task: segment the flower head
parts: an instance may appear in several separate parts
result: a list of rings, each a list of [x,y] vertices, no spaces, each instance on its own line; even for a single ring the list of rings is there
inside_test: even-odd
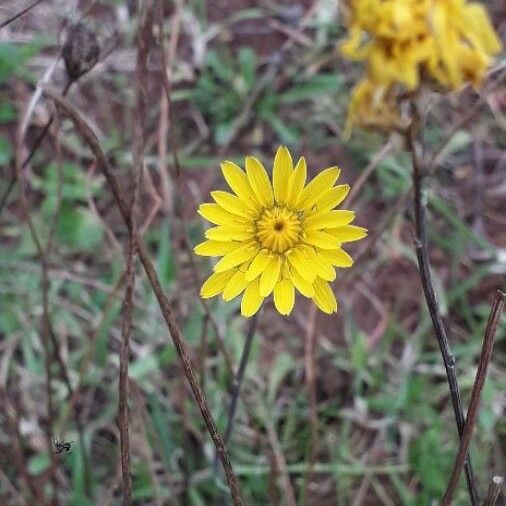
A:
[[[384,126],[389,118],[383,115],[381,100],[371,100],[371,93],[365,93],[364,89],[378,88],[374,95],[400,96],[407,91],[413,91],[424,81],[457,91],[463,84],[470,83],[478,88],[494,56],[501,51],[501,44],[482,5],[464,0],[349,0],[349,37],[341,46],[342,54],[351,59],[365,61],[367,65],[366,76],[356,87],[362,87],[354,95],[354,102],[348,117],[348,127],[353,123],[359,123],[365,126],[375,125],[379,119],[379,126]],[[393,127],[398,123],[398,117],[393,117]]]
[[[355,217],[353,211],[333,209],[345,199],[349,191],[349,185],[335,185],[341,169],[334,167],[326,168],[306,185],[307,168],[305,159],[301,157],[294,167],[290,153],[286,147],[279,147],[274,160],[272,184],[262,163],[252,155],[245,158],[245,172],[233,162],[225,161],[221,166],[224,177],[234,193],[214,190],[211,195],[215,202],[200,205],[198,213],[216,226],[206,230],[206,240],[195,247],[195,253],[205,256],[223,256],[214,267],[214,272],[202,286],[201,297],[208,298],[222,293],[223,300],[229,301],[242,294],[241,311],[244,316],[251,316],[258,311],[266,297],[273,293],[275,307],[283,315],[289,314],[294,306],[295,290],[312,299],[321,310],[329,314],[337,311],[337,303],[329,282],[336,278],[335,267],[346,268],[352,266],[353,260],[341,247],[343,243],[359,240],[367,235],[365,229],[351,224]]]

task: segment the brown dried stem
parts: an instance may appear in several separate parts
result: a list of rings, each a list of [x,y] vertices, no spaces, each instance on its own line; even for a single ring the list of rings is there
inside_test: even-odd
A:
[[[501,476],[494,476],[491,482],[487,491],[486,497],[484,501],[482,506],[495,506],[501,494],[502,489],[504,481],[504,478]]]
[[[138,230],[137,218],[142,176],[145,141],[144,129],[146,108],[146,78],[148,73],[147,62],[152,39],[151,35],[153,22],[153,1],[143,2],[137,35],[137,56],[135,82],[135,92],[136,96],[135,117],[133,124],[133,164],[132,169],[134,184],[129,213],[130,221],[127,256],[126,261],[126,286],[123,304],[123,321],[122,321],[120,354],[118,414],[121,452],[123,505],[129,506],[132,504],[132,489],[130,463],[130,446],[128,400],[129,394],[128,381],[128,370],[134,303],[136,240]]]
[[[436,295],[434,290],[430,268],[426,210],[426,199],[424,194],[424,179],[427,174],[426,166],[424,164],[423,147],[421,135],[422,122],[415,99],[412,103],[412,121],[406,137],[407,143],[411,152],[412,162],[412,177],[414,204],[415,226],[415,245],[422,287],[445,368],[449,390],[459,435],[461,438],[465,422],[457,378],[455,358],[451,350]],[[464,464],[470,499],[473,506],[477,506],[477,494],[475,481],[469,456],[466,456]]]
[[[467,415],[452,473],[442,502],[442,506],[449,506],[452,502],[455,491],[465,462],[472,436],[479,407],[482,392],[486,378],[488,366],[491,360],[495,337],[497,329],[501,316],[504,305],[504,300],[505,294],[500,291],[497,291],[487,324],[484,337],[479,364],[472,392]]]
[[[199,384],[194,367],[189,356],[183,335],[178,325],[169,301],[164,292],[157,273],[143,240],[137,234],[135,238],[140,259],[158,302],[163,316],[181,361],[185,375],[188,381],[208,431],[216,447],[227,478],[234,506],[242,505],[238,483],[232,468],[229,456],[222,437],[219,433],[215,422]],[[111,188],[118,207],[127,228],[131,230],[131,220],[127,203],[123,191],[113,173],[113,168],[101,147],[95,134],[80,112],[56,91],[44,85],[43,91],[48,96],[67,114],[97,159],[100,167]]]
[[[26,7],[12,16],[11,16],[2,22],[0,24],[0,29],[4,28],[6,26],[17,19],[22,16],[36,6],[44,1],[45,0],[36,0],[36,1]]]

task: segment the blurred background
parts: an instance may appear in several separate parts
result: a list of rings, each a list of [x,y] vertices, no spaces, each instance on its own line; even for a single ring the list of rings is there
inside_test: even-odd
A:
[[[352,269],[340,271],[333,286],[341,308],[331,317],[315,310],[300,294],[290,317],[281,317],[268,302],[260,315],[229,450],[247,505],[429,505],[443,494],[457,449],[458,441],[444,370],[419,282],[412,233],[410,156],[396,137],[355,129],[348,141],[342,138],[351,88],[363,69],[341,57],[336,47],[346,32],[337,0],[295,1],[233,1],[175,0],[155,9],[154,41],[148,59],[145,170],[140,223],[163,286],[172,303],[212,411],[222,432],[225,426],[232,367],[237,368],[248,323],[239,313],[239,301],[209,300],[211,320],[198,299],[201,281],[211,273],[212,261],[196,257],[194,269],[184,243],[184,225],[193,246],[202,240],[206,225],[195,211],[212,189],[225,187],[218,163],[226,158],[242,164],[245,155],[256,154],[269,169],[278,144],[288,145],[294,157],[306,156],[310,174],[337,163],[342,168],[340,182],[353,185],[344,207],[357,211],[357,224],[369,228],[369,238],[346,248],[356,260]],[[136,39],[140,2],[46,0],[0,30],[0,504],[31,504],[29,490],[48,491],[52,448],[47,447],[46,369],[41,324],[44,304],[40,260],[25,217],[13,164],[17,148],[23,160],[34,149],[54,110],[35,90],[41,79],[63,92],[69,80],[60,52],[72,23],[83,22],[86,34],[78,47],[96,63],[70,87],[67,97],[91,122],[125,192],[131,188],[132,142],[135,91]],[[58,494],[62,505],[122,504],[117,407],[126,232],[110,191],[88,148],[65,115],[57,115],[23,172],[33,224],[44,245],[54,227],[53,247],[47,260],[49,313],[63,368],[51,357],[54,434],[72,444],[72,451],[56,454]],[[456,358],[458,377],[465,407],[474,380],[485,324],[496,289],[505,287],[506,273],[506,75],[504,54],[496,60],[497,71],[481,97],[469,87],[457,95],[432,95],[425,138],[433,153],[452,130],[456,132],[440,154],[435,175],[428,179],[429,228],[434,280]],[[150,286],[139,267],[136,282],[130,365],[130,424],[134,504],[201,505],[222,504],[226,483],[213,469],[214,450],[190,392]],[[505,319],[500,327],[470,452],[482,494],[494,473],[504,473],[506,384]],[[163,22],[172,88],[172,113],[163,90],[159,19]],[[484,2],[503,41],[506,33],[505,2]],[[0,23],[30,4],[27,0],[1,1]],[[180,191],[174,179],[174,136],[182,169]],[[469,504],[463,478],[454,504]],[[480,100],[476,114],[465,124],[466,114]],[[22,146],[15,147],[19,130],[24,132]],[[184,220],[177,214],[179,197]]]

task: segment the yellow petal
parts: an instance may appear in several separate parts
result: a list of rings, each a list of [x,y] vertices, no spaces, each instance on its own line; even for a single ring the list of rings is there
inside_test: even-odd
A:
[[[222,272],[237,266],[242,263],[246,262],[255,256],[257,249],[256,245],[248,243],[226,254],[214,267],[214,272]]]
[[[282,263],[282,259],[278,256],[273,256],[270,261],[266,265],[264,270],[261,275],[259,287],[260,295],[264,297],[268,296],[272,291],[274,287],[278,280],[280,274]]]
[[[307,243],[318,247],[324,249],[336,249],[339,245],[339,241],[334,237],[328,233],[315,230],[307,230],[306,232],[305,239]]]
[[[342,227],[327,230],[327,233],[333,236],[340,243],[350,242],[359,240],[367,236],[367,229],[357,226],[351,225],[347,225]]]
[[[208,229],[205,233],[205,238],[219,241],[244,241],[252,238],[253,233],[253,229],[244,225],[236,224],[230,224],[226,225],[222,225]]]
[[[241,314],[246,317],[252,316],[259,310],[264,299],[259,292],[259,281],[257,278],[256,280],[248,284],[243,295],[241,303]]]
[[[353,260],[350,255],[341,249],[337,249],[333,250],[322,250],[318,253],[325,258],[329,262],[333,265],[339,267],[344,268],[353,266]]]
[[[337,302],[334,294],[328,283],[320,278],[316,278],[316,279],[313,285],[315,293],[314,300],[317,306],[325,313],[330,314],[337,311]]]
[[[277,151],[275,157],[273,169],[273,181],[274,195],[278,203],[282,204],[286,202],[286,197],[289,179],[292,173],[293,164],[291,156],[287,148],[283,146],[280,146]]]
[[[248,180],[259,202],[264,206],[271,207],[274,202],[273,190],[267,173],[261,162],[255,157],[250,156],[245,159],[246,172]]]
[[[221,165],[222,172],[229,186],[236,194],[240,198],[246,203],[254,203],[253,199],[254,195],[250,186],[246,175],[240,167],[234,163],[229,161],[224,161]]]
[[[291,281],[287,279],[283,279],[277,283],[274,289],[274,300],[275,306],[279,313],[283,315],[288,315],[291,311],[293,309],[295,297],[294,287]]]
[[[306,297],[310,298],[314,296],[314,291],[312,283],[308,281],[301,276],[296,269],[292,267],[290,270],[290,277],[295,287],[300,293]]]
[[[225,272],[214,273],[206,280],[201,289],[200,294],[202,298],[209,298],[214,296],[218,294],[223,291],[229,281],[235,273],[235,268]]]
[[[327,192],[334,184],[338,178],[341,170],[337,167],[331,167],[324,170],[313,179],[304,189],[301,193],[297,203],[297,207],[307,210],[311,210],[311,209],[321,197],[323,193]]]
[[[290,251],[287,255],[288,260],[293,267],[298,273],[301,277],[312,283],[316,276],[316,271],[314,265],[302,252],[299,248],[297,248]]]
[[[215,241],[211,240],[207,240],[195,246],[194,251],[197,254],[201,256],[222,256],[238,248],[241,244],[236,242],[226,241],[228,242]]]
[[[251,281],[260,275],[264,270],[266,266],[271,260],[272,256],[267,249],[261,249],[251,263],[246,273],[246,280]]]
[[[298,162],[290,178],[288,186],[288,190],[287,194],[286,201],[289,206],[295,207],[296,204],[305,184],[307,175],[307,170],[305,158],[301,157]]]
[[[223,298],[225,301],[229,301],[233,299],[241,293],[246,287],[248,283],[245,279],[244,271],[237,270],[237,271],[228,282],[226,286],[223,291]]]
[[[225,210],[217,204],[211,203],[200,204],[198,211],[199,214],[208,221],[214,224],[219,225],[223,225],[231,223],[245,222],[245,220],[239,216],[232,214]]]
[[[336,273],[334,268],[330,262],[321,254],[321,251],[316,253],[317,260],[316,264],[317,268],[317,273],[319,277],[327,281],[334,281],[336,278]]]
[[[339,185],[334,187],[333,187],[322,195],[315,203],[316,212],[321,212],[328,211],[334,208],[342,202],[346,197],[350,190],[350,185]]]
[[[224,191],[214,191],[210,193],[212,197],[220,207],[232,214],[240,216],[247,219],[251,217],[251,208],[246,205],[240,198],[234,195]]]
[[[313,229],[311,230],[334,228],[347,225],[353,221],[355,217],[355,213],[353,211],[345,210],[334,210],[332,211],[325,211],[314,214],[304,220],[304,225],[306,229]]]

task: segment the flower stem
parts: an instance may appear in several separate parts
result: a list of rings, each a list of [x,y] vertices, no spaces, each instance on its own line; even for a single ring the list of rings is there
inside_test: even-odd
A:
[[[415,245],[422,287],[444,364],[459,437],[462,437],[465,421],[456,373],[456,362],[450,346],[434,289],[430,269],[429,249],[427,231],[426,208],[426,201],[424,197],[424,179],[427,172],[423,159],[423,147],[421,135],[421,124],[420,117],[416,104],[412,101],[412,121],[407,136],[408,145],[411,152],[413,170],[412,175],[414,198],[415,235]],[[474,476],[469,455],[467,455],[464,466],[471,504],[477,506],[478,500]]]
[[[246,334],[244,346],[238,370],[233,381],[232,388],[231,397],[228,411],[227,424],[226,430],[224,436],[224,442],[227,444],[232,434],[237,404],[243,379],[244,377],[250,353],[254,335],[257,327],[258,313],[256,313],[250,320],[249,326]]]

